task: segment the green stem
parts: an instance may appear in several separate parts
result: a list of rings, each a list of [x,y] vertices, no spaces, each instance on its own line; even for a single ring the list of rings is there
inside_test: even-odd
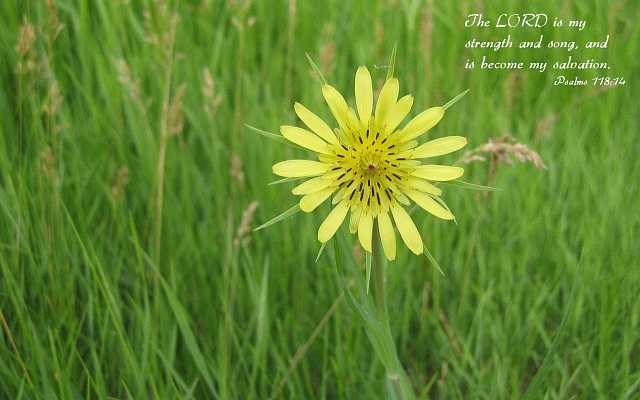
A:
[[[414,400],[415,396],[409,380],[399,360],[390,327],[385,295],[384,282],[384,258],[379,233],[377,227],[377,223],[374,223],[372,241],[372,263],[371,272],[373,283],[373,295],[377,317],[382,329],[377,334],[374,332],[369,332],[370,339],[377,338],[371,341],[374,347],[384,347],[386,352],[379,348],[377,352],[385,366],[389,398],[401,400]],[[382,353],[388,355],[388,357],[381,357]]]
[[[374,222],[372,240],[372,270],[371,272],[374,286],[373,291],[374,300],[379,319],[384,322],[385,325],[388,325],[388,315],[386,303],[384,284],[384,261],[379,234],[377,227],[377,223]]]

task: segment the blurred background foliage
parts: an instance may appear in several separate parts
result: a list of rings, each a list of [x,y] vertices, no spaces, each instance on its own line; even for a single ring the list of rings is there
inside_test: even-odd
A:
[[[635,1],[483,1],[265,1],[3,0],[0,9],[0,398],[210,398],[233,399],[295,398],[379,398],[384,377],[357,318],[341,296],[332,258],[325,253],[316,264],[316,230],[328,208],[312,215],[303,214],[254,234],[250,230],[295,203],[287,185],[269,186],[273,162],[305,154],[262,138],[244,127],[245,122],[276,133],[280,124],[296,123],[292,103],[299,100],[324,117],[330,117],[304,53],[315,59],[326,78],[353,102],[353,76],[358,65],[368,65],[379,89],[391,49],[397,44],[396,73],[403,93],[415,95],[414,112],[444,102],[468,87],[470,93],[450,110],[431,136],[464,135],[469,139],[465,180],[503,189],[490,194],[446,186],[445,199],[457,216],[457,225],[416,213],[416,223],[445,275],[403,247],[388,271],[389,306],[401,358],[421,398],[518,398],[525,392],[546,358],[533,398],[637,398],[640,394],[640,302],[638,179],[640,175],[638,124],[639,27],[640,8]],[[553,87],[556,72],[464,70],[467,58],[564,60],[568,57],[608,61],[610,71],[577,71],[584,80],[598,76],[624,77],[627,85],[616,87]],[[467,13],[480,12],[494,20],[498,14],[529,11],[587,21],[585,29],[503,30],[462,26]],[[610,33],[609,48],[602,50],[488,50],[463,48],[468,39],[497,40],[508,34],[514,39],[601,40]],[[337,242],[350,262],[362,263],[362,252],[345,232]]]

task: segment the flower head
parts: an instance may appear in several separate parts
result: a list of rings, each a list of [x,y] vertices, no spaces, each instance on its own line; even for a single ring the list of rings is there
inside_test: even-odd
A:
[[[390,78],[383,85],[374,108],[372,81],[367,67],[359,67],[355,79],[355,97],[357,114],[334,87],[326,84],[322,86],[322,93],[338,125],[335,129],[301,104],[295,103],[295,112],[308,129],[292,126],[281,126],[281,133],[288,140],[317,154],[317,160],[286,160],[273,165],[273,172],[281,177],[295,178],[310,177],[307,181],[293,188],[292,193],[301,196],[299,207],[306,212],[311,212],[331,197],[334,207],[318,229],[318,240],[323,243],[331,239],[350,211],[350,233],[357,232],[360,243],[366,251],[371,252],[372,230],[376,219],[385,255],[390,261],[396,258],[396,239],[392,219],[404,242],[413,253],[420,254],[424,251],[421,236],[405,207],[413,202],[438,218],[451,220],[455,217],[439,198],[443,191],[430,182],[455,180],[464,174],[461,167],[422,164],[422,159],[448,154],[465,146],[468,141],[462,136],[441,137],[419,145],[418,139],[440,121],[445,112],[445,107],[434,107],[421,112],[400,129],[400,124],[410,111],[413,104],[413,96],[407,95],[398,99],[399,87],[397,78]]]

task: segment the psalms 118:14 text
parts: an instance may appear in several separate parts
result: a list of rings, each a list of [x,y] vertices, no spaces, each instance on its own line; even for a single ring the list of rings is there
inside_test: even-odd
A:
[[[504,13],[499,15],[493,26],[491,21],[487,19],[480,13],[472,13],[467,16],[464,25],[466,27],[479,27],[484,28],[488,27],[505,28],[544,28],[549,22],[549,18],[547,14],[541,13],[521,13],[510,14]],[[571,28],[576,28],[581,32],[586,25],[586,21],[582,20],[572,20],[567,22],[567,26]],[[560,27],[564,25],[564,21],[556,17],[552,22],[553,27]]]

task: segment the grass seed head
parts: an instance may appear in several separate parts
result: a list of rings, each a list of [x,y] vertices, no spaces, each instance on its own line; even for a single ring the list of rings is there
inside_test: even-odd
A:
[[[490,155],[494,161],[508,165],[513,165],[513,157],[521,162],[529,162],[539,169],[545,169],[547,168],[538,152],[527,145],[517,142],[513,136],[507,134],[499,138],[490,138],[488,142],[465,154],[460,162],[467,164],[476,161],[486,161],[484,155]]]
[[[211,120],[214,117],[222,101],[222,96],[216,93],[215,82],[208,67],[204,67],[202,74],[202,93],[206,100],[203,107],[205,112]]]
[[[116,202],[120,199],[123,193],[125,188],[129,182],[129,169],[125,166],[123,166],[118,169],[111,190],[112,199]]]
[[[58,82],[54,77],[49,82],[47,91],[47,95],[46,100],[43,106],[43,112],[51,117],[57,115],[60,109],[63,99]]]
[[[58,10],[54,0],[47,0],[47,8],[48,12],[47,21],[45,27],[45,34],[49,41],[51,42],[55,41],[60,33],[64,29],[64,25],[60,21],[58,15]]]
[[[24,16],[23,22],[19,30],[17,43],[15,48],[17,53],[20,57],[23,57],[33,50],[34,45],[36,37],[35,30],[34,26]]]
[[[40,168],[44,175],[50,179],[53,182],[57,181],[57,167],[56,165],[57,161],[56,156],[51,146],[48,146],[42,150],[40,154]]]
[[[230,174],[237,184],[240,189],[243,190],[245,182],[245,176],[243,170],[243,165],[242,158],[236,153],[232,151],[230,159]]]
[[[180,134],[183,130],[184,126],[184,122],[183,101],[186,90],[186,83],[182,83],[178,88],[169,106],[167,117],[167,131],[169,135],[175,136]]]
[[[16,73],[20,75],[26,74],[35,70],[36,66],[36,56],[35,52],[36,32],[34,26],[25,16],[19,30],[15,49],[18,56],[18,61],[16,65]]]
[[[243,212],[240,223],[236,231],[236,234],[234,240],[234,244],[237,248],[241,244],[245,245],[249,243],[250,239],[251,230],[252,222],[255,212],[258,206],[258,201],[252,201]]]

